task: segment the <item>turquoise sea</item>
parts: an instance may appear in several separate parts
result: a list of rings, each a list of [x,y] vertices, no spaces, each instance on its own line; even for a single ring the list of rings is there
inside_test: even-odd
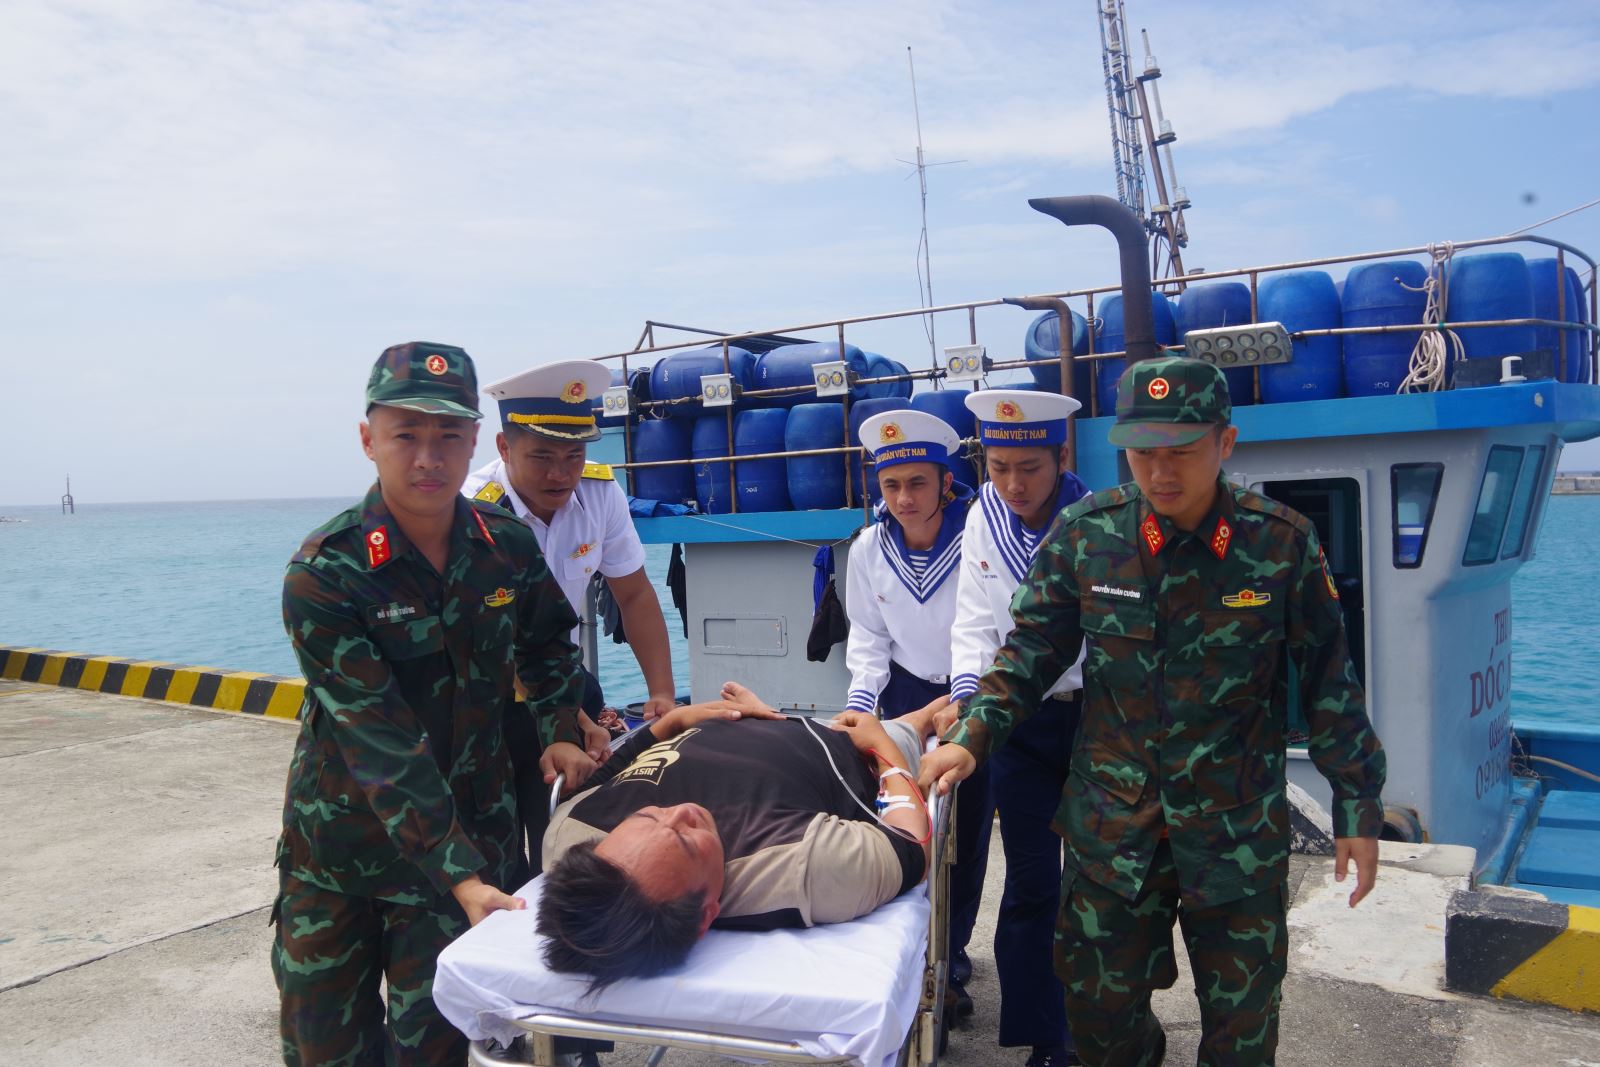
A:
[[[281,674],[298,673],[280,620],[279,597],[283,567],[306,533],[349,504],[337,499],[81,505],[76,515],[62,516],[56,507],[0,507],[0,542],[0,643]],[[1514,715],[1520,720],[1600,722],[1600,711],[1591,695],[1600,690],[1600,659],[1592,655],[1600,567],[1587,533],[1600,526],[1600,496],[1557,496],[1550,499],[1535,559],[1521,569],[1513,583]],[[601,675],[612,704],[644,699],[644,686],[629,648],[601,638]],[[687,691],[687,660],[681,623],[664,587],[669,547],[647,545],[648,569],[663,605],[674,647],[679,692]]]

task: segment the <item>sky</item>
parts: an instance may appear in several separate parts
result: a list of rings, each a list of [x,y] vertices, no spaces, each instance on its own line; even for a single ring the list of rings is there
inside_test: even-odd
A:
[[[938,304],[1112,283],[1115,247],[1103,231],[1070,231],[1027,208],[1028,197],[1114,191],[1094,0],[815,0],[808,2],[355,3],[344,0],[11,0],[0,7],[0,283],[6,413],[0,422],[0,505],[52,503],[69,473],[79,502],[356,496],[372,477],[356,438],[366,372],[384,346],[409,339],[459,344],[475,356],[484,383],[548,362],[631,349],[646,318],[734,332],[916,307],[919,212],[907,46],[914,50],[928,174],[933,295]],[[1130,29],[1149,28],[1181,178],[1192,200],[1185,265],[1216,269],[1503,234],[1600,196],[1600,140],[1592,136],[1600,79],[1600,8],[1586,0],[1521,4],[1128,0]],[[930,358],[919,322],[852,329],[849,340],[913,364]],[[1029,313],[1000,308],[979,315],[980,338],[993,354],[1018,356]],[[1540,230],[1600,255],[1600,207]],[[1567,469],[1600,468],[1600,443],[1568,447]],[[964,339],[965,315],[937,322],[940,345]]]

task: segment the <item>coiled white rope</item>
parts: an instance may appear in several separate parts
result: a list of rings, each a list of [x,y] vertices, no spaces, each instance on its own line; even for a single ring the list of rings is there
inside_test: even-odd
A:
[[[1450,363],[1465,359],[1464,347],[1458,335],[1452,329],[1425,330],[1420,334],[1410,358],[1409,372],[1396,391],[1404,393],[1442,390],[1447,386]],[[1422,287],[1411,287],[1396,277],[1397,285],[1414,292],[1426,292],[1427,300],[1422,320],[1423,324],[1437,324],[1443,321],[1447,310],[1447,269],[1453,255],[1453,243],[1448,241],[1441,244],[1429,244],[1429,253],[1432,260],[1429,276]]]

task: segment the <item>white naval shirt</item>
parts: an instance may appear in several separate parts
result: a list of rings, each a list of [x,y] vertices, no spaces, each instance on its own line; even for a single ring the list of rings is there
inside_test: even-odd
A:
[[[617,483],[609,477],[581,477],[574,493],[547,523],[533,515],[512,488],[501,459],[470,474],[463,488],[464,495],[507,506],[531,527],[555,579],[580,618],[584,610],[587,586],[596,571],[610,579],[631,574],[645,566],[645,552],[629,513],[626,497]],[[571,636],[576,643],[579,631],[575,628]]]
[[[957,605],[951,639],[952,657],[952,699],[964,700],[977,690],[979,676],[993,664],[996,652],[1015,626],[1010,610],[1013,597],[1047,532],[1031,533],[1016,520],[990,482],[984,482],[968,514],[963,541],[963,554],[957,586]],[[1078,659],[1045,694],[1047,698],[1082,688],[1082,651]],[[1074,478],[1067,483],[1069,493],[1081,486]],[[1057,504],[1063,508],[1076,500],[1062,499]]]
[[[950,634],[956,611],[956,575],[961,559],[965,504],[965,500],[946,507],[939,540],[930,553],[907,553],[897,548],[880,504],[880,521],[862,530],[849,550],[845,609],[850,624],[845,664],[852,675],[846,708],[871,713],[890,676],[890,660],[916,676],[936,684],[947,684],[951,670]]]

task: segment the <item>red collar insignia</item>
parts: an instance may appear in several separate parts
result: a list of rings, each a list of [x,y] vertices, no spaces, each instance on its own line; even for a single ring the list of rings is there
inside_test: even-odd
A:
[[[386,526],[380,525],[371,532],[366,538],[370,569],[375,569],[388,561],[391,555],[390,544]]]
[[[489,531],[481,515],[474,509],[472,513],[475,520],[484,538],[491,547],[495,547],[496,543]]]
[[[1219,517],[1216,527],[1210,542],[1210,549],[1220,561],[1225,558],[1232,534],[1231,526],[1227,522],[1225,518]]]
[[[1165,539],[1157,520],[1152,513],[1146,517],[1140,527],[1140,533],[1149,552],[1152,556],[1158,554],[1165,543]]]

